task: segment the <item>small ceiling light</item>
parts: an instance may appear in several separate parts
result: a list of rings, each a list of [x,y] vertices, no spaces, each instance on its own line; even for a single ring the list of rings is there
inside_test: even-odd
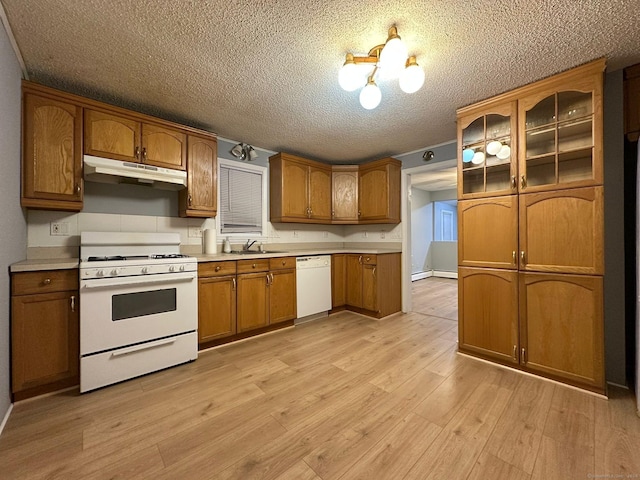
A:
[[[367,85],[361,90],[359,98],[362,107],[368,110],[374,109],[380,104],[381,98],[381,92],[379,88],[375,83],[372,76],[370,76]]]
[[[415,55],[408,58],[408,50],[398,34],[395,24],[389,30],[386,42],[372,48],[366,56],[355,56],[351,53],[347,53],[345,61],[339,72],[338,79],[340,86],[347,91],[352,91],[362,88],[360,95],[360,104],[367,109],[375,109],[381,101],[381,92],[375,81],[377,72],[380,72],[380,79],[399,77],[400,88],[407,93],[413,93],[420,89],[424,83],[425,75],[423,69],[418,66]],[[369,73],[364,76],[363,71]]]
[[[432,160],[434,157],[434,152],[430,150],[426,151],[425,151],[422,157],[425,162]]]
[[[406,63],[406,67],[400,75],[399,82],[400,88],[406,93],[413,93],[419,90],[422,86],[424,84],[425,76],[424,70],[418,66],[415,56],[410,56]]]
[[[251,161],[255,160],[258,156],[258,154],[251,145],[242,143],[238,143],[229,151],[233,156],[242,160],[247,160]]]

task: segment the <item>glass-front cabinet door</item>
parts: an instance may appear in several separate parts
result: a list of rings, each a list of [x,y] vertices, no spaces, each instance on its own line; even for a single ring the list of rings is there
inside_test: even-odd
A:
[[[519,101],[519,192],[526,192],[602,184],[602,73],[572,83],[570,89],[554,88],[546,88]]]
[[[487,107],[484,111],[476,109],[472,112],[462,114],[458,119],[458,198],[473,198],[517,193],[517,162],[515,161],[517,153],[516,142],[516,102],[510,102],[500,105]]]

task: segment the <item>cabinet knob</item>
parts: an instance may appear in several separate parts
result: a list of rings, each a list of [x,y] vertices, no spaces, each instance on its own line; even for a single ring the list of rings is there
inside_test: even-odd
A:
[[[135,147],[134,155],[136,159],[140,159],[140,147],[138,146]]]
[[[256,268],[256,264],[254,262],[252,265],[252,268]]]
[[[188,205],[191,206],[192,204],[192,196],[190,193],[188,196]]]
[[[76,194],[80,194],[81,190],[81,188],[80,184],[77,184],[75,188]]]
[[[220,266],[216,266],[215,269],[216,272],[220,271],[221,267]]]
[[[46,285],[47,285],[51,284],[51,280],[50,278],[46,278],[43,280],[43,284]]]
[[[286,261],[283,260],[282,263],[283,267],[284,265],[285,267]]]
[[[366,261],[370,261],[370,257],[366,257]]]
[[[520,184],[521,188],[523,189],[525,188],[527,184],[526,179],[524,175],[521,175]]]
[[[358,217],[362,216],[361,215],[361,211],[358,211]]]
[[[142,156],[144,161],[146,162],[147,158],[147,151],[145,146],[142,150]]]

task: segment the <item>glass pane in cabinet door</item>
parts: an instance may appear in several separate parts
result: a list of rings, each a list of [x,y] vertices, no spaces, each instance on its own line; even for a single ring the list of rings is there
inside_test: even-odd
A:
[[[558,177],[560,183],[565,183],[593,179],[592,154],[592,148],[581,150],[558,154]]]
[[[531,130],[526,132],[526,157],[529,158],[555,153],[556,149],[556,130],[554,126],[549,126]]]
[[[492,192],[501,191],[510,189],[510,164],[503,165],[487,166],[486,173],[486,192]]]
[[[462,136],[462,141],[463,145],[468,145],[480,142],[484,140],[484,117],[480,117],[472,122],[467,128],[463,129]]]
[[[484,169],[480,167],[481,168],[468,169],[463,171],[463,194],[484,193]]]
[[[584,118],[563,122],[558,124],[558,150],[561,152],[571,151],[572,150],[588,148],[593,146],[592,123],[592,117]]]
[[[556,169],[555,154],[527,160],[526,164],[527,174],[526,179],[528,187],[529,186],[547,185],[556,183]]]
[[[592,106],[592,96],[591,92],[585,93],[575,91],[559,92],[558,95],[558,121],[571,120],[584,117],[589,116],[593,113]]]
[[[526,113],[525,126],[526,130],[544,125],[548,125],[554,122],[556,118],[555,103],[555,94],[542,100]]]
[[[511,125],[509,116],[505,116],[494,114],[490,114],[486,116],[486,139],[498,139],[510,136],[511,131],[510,130]]]
[[[485,162],[487,167],[502,164],[509,164],[511,160],[511,151],[510,138],[505,138],[507,139],[493,140],[487,143],[486,150],[486,157]]]

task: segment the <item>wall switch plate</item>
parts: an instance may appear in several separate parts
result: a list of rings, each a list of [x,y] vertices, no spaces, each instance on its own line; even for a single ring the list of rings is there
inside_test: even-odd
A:
[[[297,230],[293,230],[293,237],[299,237],[299,234]]]
[[[201,227],[188,227],[188,236],[192,238],[200,238],[203,236],[202,229]]]
[[[50,227],[50,236],[69,236],[69,222],[51,222]]]
[[[381,239],[385,239],[386,235],[387,234],[383,231],[380,232],[380,237]]]

